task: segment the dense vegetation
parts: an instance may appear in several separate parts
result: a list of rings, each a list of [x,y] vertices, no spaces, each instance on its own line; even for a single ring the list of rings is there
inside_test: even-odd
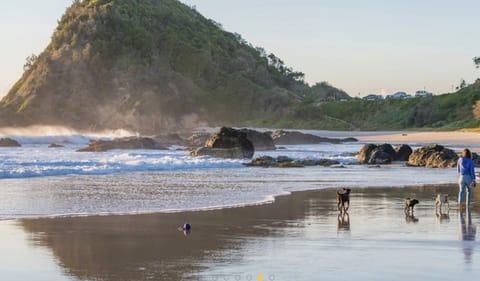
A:
[[[282,126],[323,129],[352,130],[358,129],[363,130],[394,130],[411,129],[434,130],[454,130],[464,128],[475,128],[480,126],[480,106],[475,105],[480,99],[480,79],[477,82],[455,93],[441,95],[430,97],[422,97],[407,99],[391,99],[370,101],[358,99],[352,99],[348,101],[334,101],[314,104],[310,103],[300,103],[291,115],[268,125],[277,126]]]
[[[275,119],[291,111],[293,105],[312,93],[313,100],[322,100],[334,97],[350,98],[347,94],[324,83],[311,88],[303,81],[304,74],[286,66],[282,60],[260,48],[255,48],[238,34],[224,31],[219,23],[205,18],[194,9],[174,0],[86,0],[74,2],[62,17],[47,49],[37,57],[33,55],[28,58],[24,68],[26,72],[2,101],[1,123],[22,125],[34,123],[60,124],[83,128],[108,128],[125,127],[143,131],[155,131],[159,129],[183,126],[234,124],[241,125],[260,118]]]

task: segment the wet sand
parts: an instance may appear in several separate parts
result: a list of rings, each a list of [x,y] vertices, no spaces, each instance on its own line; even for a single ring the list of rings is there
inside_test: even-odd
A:
[[[389,188],[353,189],[349,216],[338,216],[334,190],[298,192],[288,196],[278,197],[274,204],[209,211],[163,214],[18,220],[0,222],[0,244],[2,251],[0,262],[0,280],[212,280],[406,280],[451,280],[475,277],[480,273],[480,261],[479,246],[476,240],[476,227],[480,222],[480,204],[474,205],[469,215],[453,209],[442,216],[435,215],[434,196],[437,192],[451,193],[451,206],[455,208],[456,186],[428,186],[412,188]],[[415,217],[404,216],[403,201],[406,196],[415,197],[421,201],[415,209]],[[176,228],[186,222],[192,223],[192,232],[188,235]],[[476,191],[476,203],[480,199]]]

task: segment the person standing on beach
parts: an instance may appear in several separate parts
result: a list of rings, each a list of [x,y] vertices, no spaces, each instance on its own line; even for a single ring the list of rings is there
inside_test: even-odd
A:
[[[475,167],[470,150],[466,148],[462,151],[462,154],[458,161],[457,166],[457,170],[459,177],[459,193],[458,200],[459,208],[462,208],[462,205],[465,200],[465,192],[467,192],[468,205],[469,203],[470,205],[472,196],[472,192],[471,188],[475,186],[476,183],[475,178]]]

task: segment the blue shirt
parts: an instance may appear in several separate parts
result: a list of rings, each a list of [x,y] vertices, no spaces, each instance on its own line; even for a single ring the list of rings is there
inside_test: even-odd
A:
[[[457,164],[457,171],[459,175],[466,175],[470,176],[472,180],[475,180],[474,162],[470,158],[464,157],[460,157]]]

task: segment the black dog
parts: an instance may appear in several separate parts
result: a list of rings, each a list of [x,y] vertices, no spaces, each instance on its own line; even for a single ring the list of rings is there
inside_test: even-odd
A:
[[[412,214],[413,216],[414,207],[415,205],[419,203],[420,202],[416,199],[405,198],[405,208],[404,210],[406,215]]]
[[[337,202],[338,210],[341,212],[347,212],[348,208],[349,210],[350,195],[351,189],[345,188],[343,188],[343,191],[337,191]]]

